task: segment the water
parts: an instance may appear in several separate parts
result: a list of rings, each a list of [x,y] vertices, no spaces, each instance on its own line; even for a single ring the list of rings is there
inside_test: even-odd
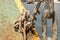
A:
[[[43,2],[40,8],[39,7],[40,13],[40,15],[37,15],[37,21],[35,21],[37,30],[40,36],[41,36],[41,26],[42,28],[41,16],[43,15],[44,9],[44,5]],[[60,3],[55,3],[55,7],[54,5],[55,9],[55,11],[58,18],[58,40],[60,40],[60,30],[59,32],[60,28],[59,25],[60,27],[60,20],[59,22],[60,18],[60,11],[59,13],[60,9]],[[47,35],[48,37],[52,37],[52,19],[48,19],[47,23],[48,25],[46,26],[48,26],[47,28],[48,32],[47,30]],[[36,3],[34,4],[27,4],[26,2],[24,3],[23,3],[26,8],[26,9],[30,11],[30,14],[32,14],[34,9],[36,5]]]

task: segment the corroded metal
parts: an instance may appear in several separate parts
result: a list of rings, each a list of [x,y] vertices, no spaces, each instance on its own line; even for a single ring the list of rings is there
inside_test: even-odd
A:
[[[44,18],[42,20],[43,24],[42,31],[42,38],[43,36],[42,40],[47,40],[47,36],[46,31],[47,33],[46,29],[47,31],[47,25],[46,21],[47,23],[47,18],[50,19],[52,18],[52,26],[53,32],[53,36],[52,40],[58,40],[57,37],[58,35],[57,30],[58,26],[57,23],[57,19],[55,13],[49,17],[47,17],[46,13],[45,13],[42,18]]]
[[[39,40],[38,33],[36,31],[34,20],[37,13],[39,13],[39,9],[38,11],[40,4],[39,2],[37,3],[38,7],[37,5],[32,16],[31,14],[29,17],[29,13],[26,9],[25,11],[25,8],[21,9],[18,10],[23,11],[20,13],[22,13],[17,19],[17,21],[15,21],[15,26],[16,28],[16,24],[20,26],[19,27],[18,32],[22,32],[23,40],[27,40],[28,38],[27,37],[27,33],[26,32],[28,27],[28,30],[30,30],[32,34],[36,35],[37,36],[36,40]],[[15,1],[18,6],[18,8],[20,8],[18,2],[17,4],[18,1],[17,0]],[[31,39],[33,40],[35,38]],[[22,4],[21,1],[20,3]],[[28,23],[31,22],[30,24]],[[24,7],[23,5],[22,7]],[[21,6],[21,5],[20,4],[20,6]],[[34,16],[33,17],[33,15],[34,15]],[[30,26],[29,27],[29,25],[30,25]]]
[[[53,32],[53,39],[51,40],[58,40],[58,20],[56,14],[55,14],[53,18],[53,22],[52,26]]]
[[[29,4],[33,3],[32,4],[36,1],[34,0],[27,0],[25,1]]]
[[[46,24],[47,20],[47,19],[51,19],[52,17],[52,26],[53,32],[53,36],[52,40],[58,40],[57,37],[58,33],[57,32],[57,26],[58,28],[57,24],[57,20],[56,15],[54,9],[54,0],[45,0],[45,8],[46,8],[42,17],[42,24],[43,22],[42,31],[42,40],[47,40],[47,36],[46,31],[47,33],[46,29],[47,31],[47,22]]]
[[[22,6],[23,9],[20,9],[20,11],[22,11],[23,10],[23,12],[21,12],[22,14],[20,15],[20,17],[18,18],[18,21],[17,20],[18,24],[17,25],[19,25],[19,32],[22,32],[22,35],[23,35],[23,40],[26,40],[29,39],[27,38],[27,32],[26,31],[27,31],[27,28],[29,30],[29,33],[33,33],[33,34],[38,35],[38,33],[36,32],[36,29],[35,29],[35,23],[34,23],[34,20],[36,20],[36,15],[37,15],[37,13],[41,13],[39,12],[39,7],[40,7],[41,2],[45,1],[45,7],[46,9],[45,9],[44,14],[42,15],[42,40],[47,40],[47,33],[46,32],[47,32],[47,23],[46,22],[47,22],[47,19],[51,19],[52,18],[52,29],[53,29],[53,37],[52,40],[59,40],[57,39],[57,35],[59,35],[57,34],[57,27],[59,27],[57,26],[57,19],[55,14],[55,11],[54,11],[54,1],[53,0],[39,0],[36,6],[36,8],[34,9],[33,15],[29,15],[29,12],[27,10],[25,10],[24,6]],[[17,5],[19,5],[17,4]],[[18,7],[19,8],[19,6]],[[32,32],[32,31],[34,31]],[[17,2],[16,2],[17,3]],[[20,5],[21,6],[21,5]],[[23,9],[24,9],[24,10]],[[16,25],[15,25],[16,26]]]

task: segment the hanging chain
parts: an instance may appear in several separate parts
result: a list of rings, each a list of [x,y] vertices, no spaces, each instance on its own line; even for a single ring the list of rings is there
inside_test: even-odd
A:
[[[19,19],[17,21],[20,21],[18,22],[19,24],[16,24],[19,25],[19,30],[20,30],[20,32],[22,32],[23,33],[23,40],[27,40],[27,33],[26,33],[27,26],[29,28],[31,27],[31,24],[33,24],[32,26],[34,26],[34,19],[36,19],[36,15],[37,15],[37,13],[40,13],[38,9],[39,9],[41,2],[45,1],[46,2],[47,0],[42,0],[42,1],[39,0],[36,6],[36,8],[34,9],[34,12],[33,12],[32,18],[31,15],[29,16],[29,12],[28,11],[24,11],[23,14],[20,15]],[[57,33],[57,28],[58,26],[57,26],[57,19],[55,14],[54,9],[53,12],[51,12],[49,11],[50,9],[49,10],[45,10],[43,15],[42,15],[42,40],[47,40],[47,19],[51,19],[52,18],[52,29],[53,29],[53,37],[52,40],[59,40],[57,38],[58,33]],[[31,19],[29,20],[29,18]],[[30,25],[29,27],[28,25]],[[50,1],[48,0],[48,1]],[[15,22],[15,23],[17,23]],[[15,25],[16,26],[16,25]],[[23,28],[22,28],[23,27]]]
[[[54,3],[52,2],[52,0],[45,0],[46,3],[46,7],[47,9],[44,11],[44,14],[42,15],[42,23],[43,25],[42,25],[42,40],[47,40],[47,19],[51,19],[52,18],[52,28],[53,30],[52,31],[53,31],[53,37],[52,40],[59,40],[57,39],[58,33],[57,33],[57,28],[59,27],[57,26],[57,18],[56,18],[56,15],[54,10]],[[50,4],[47,4],[47,3],[50,3],[48,1],[51,1],[51,3]],[[47,1],[47,2],[46,1]],[[49,5],[49,6],[48,6]]]

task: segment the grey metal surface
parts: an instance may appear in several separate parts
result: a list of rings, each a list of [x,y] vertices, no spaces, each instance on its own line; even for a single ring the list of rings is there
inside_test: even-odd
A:
[[[42,2],[40,9],[39,8],[40,12],[40,15],[37,15],[37,21],[35,21],[36,23],[36,27],[39,34],[41,37],[41,28],[42,26],[41,17],[43,14],[45,7],[44,9],[44,4]],[[56,14],[58,18],[58,40],[60,40],[60,20],[59,22],[60,18],[60,3],[55,3],[55,6],[54,6]],[[47,33],[48,37],[52,37],[52,19],[48,19],[47,24],[48,24],[47,27],[48,25],[47,29]],[[25,1],[24,4],[26,8],[26,9],[30,11],[30,14],[32,14],[34,9],[36,5],[36,3],[34,4],[27,4]]]

